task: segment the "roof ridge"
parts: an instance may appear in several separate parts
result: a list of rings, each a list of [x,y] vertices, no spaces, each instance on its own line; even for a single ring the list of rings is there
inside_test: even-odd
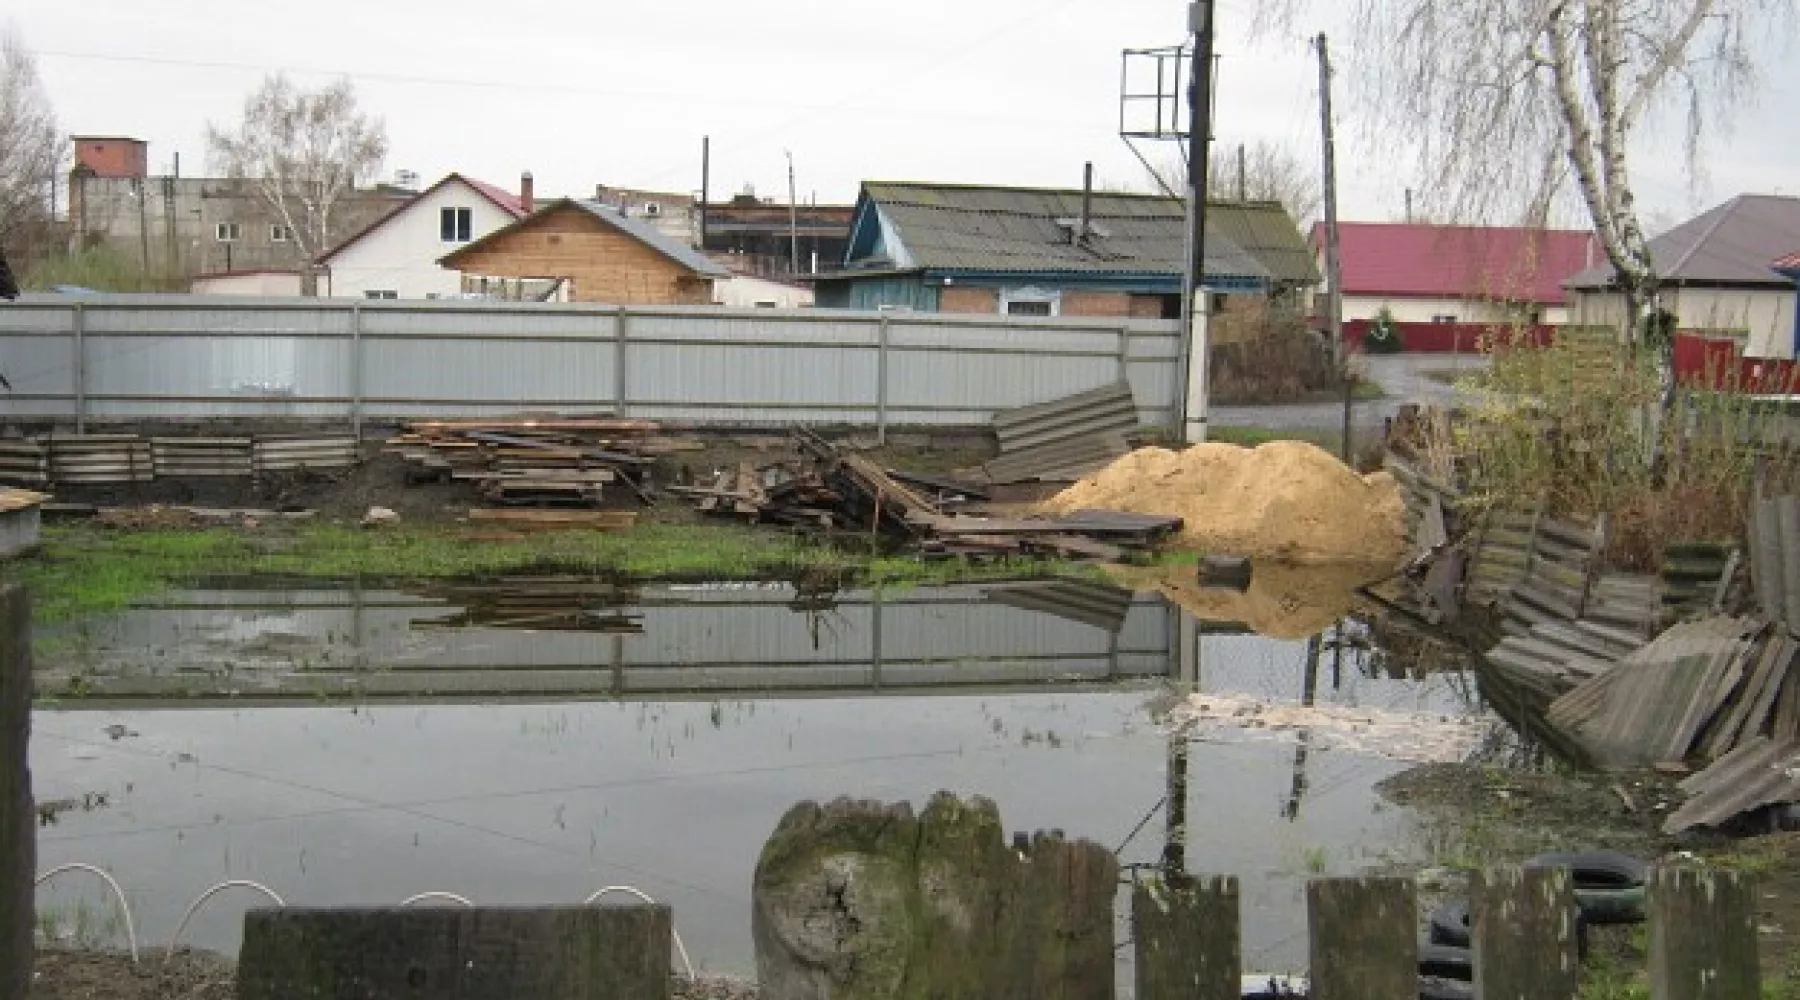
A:
[[[1741,193],[1714,209],[1716,217],[1698,236],[1677,259],[1675,263],[1665,269],[1657,267],[1655,260],[1651,261],[1651,268],[1671,274],[1678,274],[1699,250],[1699,248],[1711,239],[1725,222],[1734,215],[1746,196]]]

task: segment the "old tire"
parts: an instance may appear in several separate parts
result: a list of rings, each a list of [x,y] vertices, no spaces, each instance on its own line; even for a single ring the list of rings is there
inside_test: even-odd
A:
[[[1589,924],[1624,924],[1641,922],[1645,916],[1645,880],[1649,866],[1642,859],[1612,851],[1577,853],[1552,853],[1540,855],[1526,862],[1525,867],[1570,869],[1574,897],[1583,922]]]
[[[1430,944],[1467,948],[1471,942],[1471,925],[1470,906],[1467,900],[1447,901],[1432,913],[1429,920],[1429,940]]]
[[[1473,978],[1472,952],[1468,948],[1437,944],[1421,944],[1419,950],[1418,971],[1422,979],[1440,979],[1461,982],[1471,982]]]
[[[1435,977],[1421,976],[1419,983],[1419,1000],[1474,1000],[1475,994],[1472,983]]]

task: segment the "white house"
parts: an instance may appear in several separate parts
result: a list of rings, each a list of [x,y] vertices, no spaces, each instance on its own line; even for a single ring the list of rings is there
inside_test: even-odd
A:
[[[532,213],[534,196],[531,174],[522,175],[519,194],[452,172],[410,200],[407,204],[344,241],[320,259],[328,274],[320,280],[321,293],[333,297],[384,299],[416,299],[453,296],[461,292],[461,275],[437,263],[442,257]]]
[[[194,294],[255,296],[266,297],[299,297],[302,293],[302,273],[295,270],[248,270],[240,271],[196,274],[190,282],[190,291]]]
[[[1658,308],[1674,316],[1677,330],[1737,340],[1740,355],[1749,358],[1794,358],[1800,329],[1797,323],[1794,279],[1778,271],[1779,259],[1800,246],[1800,197],[1744,193],[1648,241],[1650,253],[1659,273]],[[1565,282],[1574,299],[1576,322],[1616,326],[1624,323],[1624,299],[1616,286],[1614,269],[1608,263],[1576,274]]]
[[[755,307],[786,308],[811,307],[814,303],[814,294],[811,288],[802,284],[765,277],[738,273],[728,279],[714,282],[714,299],[716,304],[732,307],[749,308]]]

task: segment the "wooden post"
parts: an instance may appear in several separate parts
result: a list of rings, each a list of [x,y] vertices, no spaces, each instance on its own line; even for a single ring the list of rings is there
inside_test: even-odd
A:
[[[1761,997],[1756,920],[1756,896],[1751,880],[1741,872],[1672,867],[1652,869],[1647,882],[1647,900],[1650,929],[1649,972],[1652,1000],[1733,1000]]]
[[[1576,913],[1570,874],[1567,868],[1506,868],[1475,872],[1470,887],[1474,979],[1478,996],[1493,998],[1529,998],[1533,1000],[1572,1000],[1578,989],[1580,965]]]
[[[1136,997],[1140,1000],[1237,1000],[1241,995],[1240,893],[1236,877],[1225,876],[1171,881],[1151,880],[1134,887],[1132,917],[1136,954]]]
[[[296,997],[347,997],[430,998],[434,1000],[513,1000],[525,997],[555,997],[561,1000],[666,1000],[671,996],[671,913],[666,905],[512,908],[324,909],[256,909],[247,913],[238,970],[240,1000],[289,1000]]]
[[[29,599],[25,590],[13,584],[0,589],[0,997],[24,997],[31,983],[34,946],[35,817],[28,760],[32,679]]]
[[[1310,946],[1310,995],[1325,998],[1401,998],[1418,995],[1417,888],[1411,879],[1385,878],[1337,878],[1312,880],[1307,887]]]

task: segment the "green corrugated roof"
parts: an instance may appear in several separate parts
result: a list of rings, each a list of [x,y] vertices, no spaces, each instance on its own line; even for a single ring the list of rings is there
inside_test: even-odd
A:
[[[1069,228],[1059,222],[1081,216],[1082,191],[891,182],[865,182],[863,189],[897,231],[914,267],[921,269],[1115,274],[1180,273],[1186,252],[1184,203],[1167,197],[1094,192],[1089,216],[1097,234],[1085,247],[1068,243]],[[1205,269],[1207,276],[1267,279],[1273,273],[1258,258],[1240,247],[1231,234],[1239,229],[1260,242],[1271,242],[1267,222],[1246,224],[1210,219]],[[1296,230],[1292,238],[1302,249],[1306,246]]]
[[[1274,281],[1287,283],[1316,284],[1322,280],[1312,248],[1287,211],[1280,203],[1272,201],[1208,202],[1209,231],[1216,229],[1261,263]]]

